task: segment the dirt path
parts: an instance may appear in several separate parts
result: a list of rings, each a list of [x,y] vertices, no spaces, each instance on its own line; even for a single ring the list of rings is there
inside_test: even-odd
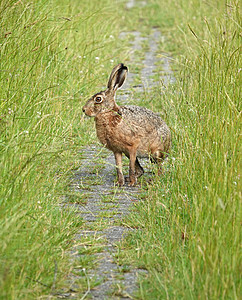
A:
[[[123,235],[131,229],[119,225],[117,221],[129,212],[130,207],[134,201],[138,201],[138,187],[131,188],[127,187],[119,189],[114,186],[115,174],[115,162],[112,154],[99,146],[92,146],[85,151],[82,167],[77,171],[72,185],[75,190],[85,194],[87,183],[89,196],[86,203],[78,208],[85,222],[85,229],[81,231],[76,237],[77,241],[81,238],[90,242],[90,238],[102,241],[101,250],[95,254],[95,263],[99,263],[97,267],[87,271],[87,277],[91,280],[99,281],[102,283],[87,293],[91,295],[92,299],[105,299],[109,298],[116,288],[120,286],[119,294],[122,295],[121,300],[127,296],[132,294],[135,288],[137,275],[140,270],[134,269],[128,272],[122,273],[119,267],[113,261],[113,255],[116,251],[115,247],[115,243],[121,240]],[[101,150],[102,156],[101,162],[93,161],[93,159]],[[98,175],[92,172],[94,166],[95,169],[101,168]],[[125,290],[121,290],[121,286],[125,286]],[[92,229],[97,226],[99,229]],[[79,246],[77,242],[77,250]]]
[[[105,149],[97,142],[97,144],[89,147],[82,154],[83,158],[82,165],[79,170],[75,173],[72,184],[73,190],[85,196],[85,205],[75,204],[81,216],[85,221],[85,228],[78,233],[75,239],[76,245],[72,253],[73,259],[77,259],[81,262],[87,254],[88,245],[92,245],[92,241],[96,241],[99,247],[96,253],[92,257],[92,263],[95,265],[87,270],[80,269],[76,269],[76,275],[73,274],[70,278],[71,288],[74,292],[76,279],[84,277],[87,282],[88,287],[86,292],[82,299],[88,298],[95,299],[124,299],[131,298],[137,287],[137,278],[140,273],[145,273],[148,271],[137,269],[130,269],[125,266],[118,266],[114,261],[113,257],[116,252],[115,244],[121,240],[130,229],[120,225],[120,221],[124,216],[128,214],[134,202],[139,200],[139,187],[130,187],[116,188],[114,184],[116,176],[115,163],[113,154]],[[160,31],[154,29],[148,37],[144,37],[138,32],[121,33],[120,37],[124,39],[127,34],[132,34],[134,38],[131,44],[133,55],[136,50],[140,50],[143,41],[148,42],[149,48],[142,63],[144,67],[141,72],[141,78],[142,84],[134,87],[132,84],[135,74],[129,73],[127,81],[122,91],[122,95],[117,95],[117,103],[122,104],[129,103],[130,89],[141,91],[148,89],[159,83],[153,81],[152,76],[154,73],[156,63],[158,59],[156,54],[161,37]],[[164,57],[164,75],[161,79],[166,84],[171,81],[172,75],[168,59]],[[62,295],[62,298],[77,299],[75,293],[70,292]],[[79,246],[79,240],[88,242]],[[85,248],[84,254],[80,254],[83,247]],[[95,288],[89,288],[95,282]],[[134,1],[130,1],[130,5],[134,5]]]

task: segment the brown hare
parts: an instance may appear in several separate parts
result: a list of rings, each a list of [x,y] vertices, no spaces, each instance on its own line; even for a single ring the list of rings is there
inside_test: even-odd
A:
[[[143,107],[131,105],[119,106],[115,101],[115,94],[118,88],[122,86],[127,76],[128,68],[121,63],[113,68],[107,85],[107,89],[96,94],[89,99],[83,108],[83,112],[88,116],[95,117],[96,130],[98,138],[103,145],[114,153],[117,169],[118,185],[124,185],[124,177],[122,171],[122,156],[123,152],[130,159],[129,168],[129,176],[128,181],[130,186],[134,186],[137,182],[137,178],[141,176],[144,172],[143,168],[139,165],[138,157],[150,157],[152,161],[159,164],[159,170],[161,170],[161,162],[166,156],[169,151],[171,143],[171,136],[169,128],[159,115]]]

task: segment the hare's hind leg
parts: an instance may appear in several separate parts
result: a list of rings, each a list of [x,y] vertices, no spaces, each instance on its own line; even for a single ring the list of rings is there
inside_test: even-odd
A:
[[[120,186],[123,186],[124,184],[124,177],[122,171],[122,154],[121,152],[117,152],[115,153],[114,153],[116,165],[117,171],[118,182],[116,183]]]
[[[135,175],[138,179],[140,177],[144,174],[144,170],[140,164],[137,158],[136,157],[135,166]]]

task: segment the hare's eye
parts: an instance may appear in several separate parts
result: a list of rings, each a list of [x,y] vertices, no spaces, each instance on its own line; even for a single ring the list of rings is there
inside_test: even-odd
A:
[[[95,99],[96,104],[97,103],[101,103],[103,99],[101,98],[103,97],[97,96]]]

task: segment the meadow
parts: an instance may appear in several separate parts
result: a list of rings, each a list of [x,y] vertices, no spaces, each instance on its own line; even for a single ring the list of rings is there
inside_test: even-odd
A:
[[[1,83],[0,96],[0,197],[1,201],[0,218],[0,282],[2,299],[35,299],[51,292],[66,279],[71,267],[66,251],[71,247],[73,237],[81,222],[70,209],[60,209],[60,204],[69,192],[68,188],[70,171],[80,164],[78,151],[84,145],[94,139],[95,135],[84,135],[89,129],[87,122],[83,122],[81,107],[86,98],[94,89],[106,72],[105,67],[119,50],[112,50],[115,44],[114,39],[115,25],[111,29],[109,24],[113,19],[111,1],[82,1],[81,7],[78,1],[13,1],[5,0],[0,2],[0,79]]]
[[[154,1],[150,11],[150,17],[145,26],[158,26],[169,42],[160,46],[162,50],[170,51],[174,58],[173,66],[176,78],[176,84],[166,89],[162,88],[147,96],[147,105],[165,113],[166,121],[173,130],[173,148],[166,166],[165,176],[146,188],[143,201],[137,205],[135,214],[124,223],[139,229],[133,234],[120,246],[119,260],[149,269],[149,277],[141,280],[139,298],[146,299],[240,299],[240,243],[241,239],[240,226],[241,207],[240,168],[240,144],[239,139],[241,124],[241,58],[240,53],[241,47],[239,2],[201,1],[169,1],[168,7],[161,1]],[[147,10],[145,8],[138,18],[144,21]],[[149,99],[157,99],[155,105]]]
[[[83,224],[72,209],[61,209],[61,202],[70,194],[69,181],[71,172],[81,164],[81,148],[97,142],[92,120],[84,120],[81,108],[88,98],[105,82],[113,65],[129,60],[129,43],[118,38],[121,31],[139,30],[145,36],[154,27],[159,29],[165,38],[159,50],[172,56],[176,83],[165,89],[159,85],[145,96],[144,103],[148,108],[164,112],[167,124],[172,128],[173,144],[163,177],[155,177],[152,185],[142,184],[142,201],[135,205],[135,210],[123,223],[138,229],[120,243],[116,258],[118,263],[141,267],[149,270],[149,275],[140,279],[137,299],[240,299],[240,214],[241,193],[240,184],[240,151],[241,97],[240,92],[241,78],[241,23],[239,1],[208,1],[190,0],[176,1],[150,0],[145,7],[138,5],[130,10],[125,9],[125,1],[54,0],[50,1],[2,0],[0,4],[0,242],[0,299],[44,299],[62,287],[73,267],[68,256],[74,235]]]

